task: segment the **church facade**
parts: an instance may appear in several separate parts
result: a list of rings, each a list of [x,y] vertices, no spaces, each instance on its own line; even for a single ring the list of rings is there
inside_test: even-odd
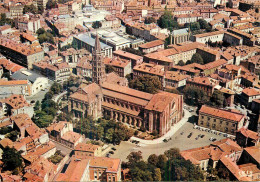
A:
[[[181,120],[183,112],[183,96],[166,92],[160,92],[156,94],[151,94],[132,89],[131,88],[114,83],[112,83],[110,79],[102,79],[105,78],[102,68],[103,61],[102,54],[99,56],[93,55],[92,65],[97,65],[97,67],[93,66],[96,71],[93,70],[93,83],[86,85],[81,85],[76,92],[72,94],[69,98],[68,110],[76,117],[81,118],[87,117],[87,115],[91,115],[95,119],[102,117],[110,118],[116,121],[126,123],[140,128],[142,126],[146,128],[150,132],[157,131],[160,135],[164,135],[173,126]],[[94,54],[99,53],[99,40],[97,37],[96,42],[96,49]]]

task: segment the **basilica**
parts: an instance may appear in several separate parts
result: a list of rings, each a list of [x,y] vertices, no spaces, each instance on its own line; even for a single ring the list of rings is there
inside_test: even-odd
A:
[[[99,39],[97,35],[95,43],[95,50],[93,51],[92,66],[92,83],[88,85],[84,84],[80,85],[76,92],[69,96],[68,112],[72,112],[75,117],[82,118],[86,117],[89,115],[96,119],[106,116],[106,117],[116,121],[126,123],[140,128],[142,126],[146,128],[150,132],[157,131],[160,135],[164,135],[175,124],[181,120],[183,113],[183,97],[184,96],[160,91],[159,93],[153,94],[139,91],[128,87],[123,78],[117,76],[113,73],[108,75],[105,74],[105,67]]]

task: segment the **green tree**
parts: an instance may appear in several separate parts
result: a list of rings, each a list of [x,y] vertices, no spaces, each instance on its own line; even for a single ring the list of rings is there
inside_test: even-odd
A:
[[[169,181],[186,181],[203,180],[203,174],[201,170],[196,166],[192,164],[189,160],[187,161],[183,158],[182,157],[179,152],[179,149],[174,148],[165,152],[165,153],[168,157],[165,167],[164,179],[162,180]]]
[[[106,133],[105,139],[109,142],[111,143],[113,140],[114,129],[113,128],[109,128]]]
[[[101,27],[102,27],[102,23],[100,21],[96,21],[92,23],[92,28],[97,29]]]
[[[56,2],[52,0],[49,0],[46,5],[46,9],[51,9],[56,7]]]
[[[156,23],[156,19],[153,17],[146,17],[144,23],[147,24]]]
[[[116,72],[116,69],[111,65],[106,65],[105,69],[106,73]]]
[[[38,101],[40,100],[37,100],[34,106],[34,111],[39,110],[40,110],[41,106],[40,102]]]
[[[61,84],[56,82],[54,82],[50,89],[54,94],[58,94],[62,92],[62,88],[63,88]]]
[[[162,85],[158,77],[157,76],[143,75],[145,76],[141,76],[131,81],[130,80],[129,87],[142,91],[150,93],[157,93],[159,89],[162,89]]]
[[[8,126],[3,126],[5,127],[1,127],[0,130],[0,134],[3,135],[4,135],[11,132],[12,131],[12,127]]]
[[[11,132],[6,134],[5,137],[8,138],[14,142],[17,140],[19,133],[20,132],[18,132],[14,130],[15,131],[11,131]]]
[[[25,5],[23,9],[23,12],[24,14],[27,13],[37,14],[38,12],[37,6],[36,8],[33,4],[29,5]]]
[[[41,128],[45,128],[45,127],[49,126],[50,122],[51,124],[54,118],[52,115],[45,114],[47,113],[41,110],[38,111],[35,111],[35,113],[32,119],[37,126]]]
[[[39,28],[41,29],[38,29],[36,33],[38,34],[38,39],[40,43],[47,42],[52,43],[50,44],[54,44],[54,41],[53,34],[47,31],[47,33],[44,28]]]
[[[150,165],[152,165],[156,166],[158,162],[158,156],[155,154],[151,154],[148,158],[148,160],[147,160]]]
[[[2,159],[3,165],[4,170],[9,170],[14,172],[14,171],[20,171],[20,170],[23,166],[23,160],[22,162],[21,152],[19,152],[15,149],[13,148],[9,148],[7,145],[7,147],[3,149]],[[15,172],[17,174],[19,173],[17,173]]]
[[[156,166],[161,169],[163,169],[165,166],[167,161],[167,157],[163,154],[162,154],[158,156],[158,161]]]
[[[178,29],[179,26],[176,20],[173,19],[173,16],[171,12],[166,10],[165,10],[163,15],[160,17],[158,21],[158,25],[162,28],[166,28],[170,30],[171,32],[174,29]]]
[[[190,24],[191,31],[201,30],[200,29],[200,24],[198,22],[194,22]]]
[[[6,24],[11,25],[9,26],[14,27],[15,25],[14,20],[9,18],[6,18],[6,14],[5,13],[1,13],[0,26],[2,26]]]
[[[98,139],[102,139],[104,135],[104,128],[102,126],[98,126],[97,128],[96,137]]]
[[[136,55],[143,56],[143,53],[139,50],[133,49],[135,48],[125,47],[127,48],[123,48],[122,50]]]
[[[136,152],[131,152],[127,157],[128,162],[129,160],[130,165],[134,163],[139,162],[143,159],[142,154],[142,152],[140,151]]]
[[[50,91],[46,93],[43,100],[51,100],[54,95],[52,91]]]
[[[214,91],[210,99],[210,102],[209,102],[212,106],[219,107],[225,107],[225,97],[223,93],[221,91],[217,90],[215,91]]]
[[[154,181],[161,181],[161,172],[160,168],[156,168],[154,171],[154,173],[153,177]]]
[[[191,60],[191,64],[192,63],[204,64],[203,58],[202,58],[200,54],[196,53],[192,56]]]
[[[209,25],[207,21],[203,19],[199,19],[198,22],[199,24],[201,29],[207,29],[205,28],[209,27]]]
[[[184,93],[184,98],[185,102],[189,104],[190,105],[199,106],[197,105],[202,105],[206,103],[208,103],[209,99],[206,92],[203,90],[199,89],[196,87],[190,86],[186,86],[183,91]]]
[[[38,35],[43,34],[46,32],[44,28],[39,28],[36,32]]]
[[[44,110],[48,108],[57,108],[57,104],[52,100],[43,100],[41,106],[42,110]]]

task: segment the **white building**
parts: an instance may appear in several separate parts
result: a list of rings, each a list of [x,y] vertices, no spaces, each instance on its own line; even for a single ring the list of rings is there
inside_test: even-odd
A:
[[[46,89],[48,85],[48,79],[45,77],[39,74],[32,72],[34,71],[26,70],[20,71],[22,70],[18,71],[11,76],[12,79],[17,80],[27,80],[32,84],[31,89],[31,94],[33,95],[44,89]]]
[[[99,35],[101,43],[102,42],[112,47],[113,47],[113,51],[120,50],[118,49],[123,49],[131,46],[131,41],[119,35],[112,31],[102,30],[98,30],[97,32]],[[96,37],[96,32],[93,32],[92,35],[94,37]]]

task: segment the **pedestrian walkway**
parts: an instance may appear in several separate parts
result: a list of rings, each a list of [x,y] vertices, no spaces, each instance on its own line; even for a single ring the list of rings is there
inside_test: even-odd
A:
[[[138,144],[143,145],[141,144],[146,145],[151,145],[155,144],[162,143],[164,139],[168,139],[172,137],[188,120],[191,116],[192,116],[190,112],[185,109],[184,110],[184,116],[178,123],[171,127],[171,128],[166,134],[159,138],[151,140],[146,140],[138,138],[134,136],[131,137],[130,140],[135,140],[141,142]]]

